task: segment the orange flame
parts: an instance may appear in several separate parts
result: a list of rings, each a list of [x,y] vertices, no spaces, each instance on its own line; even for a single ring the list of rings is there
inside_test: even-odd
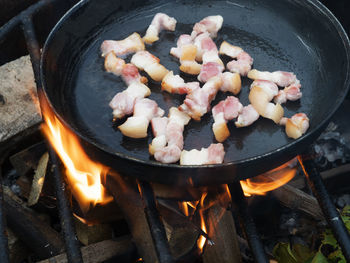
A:
[[[197,240],[197,246],[200,253],[203,253],[204,247],[207,243],[213,246],[212,240],[209,239],[213,234],[215,237],[215,232],[216,226],[220,221],[226,210],[231,200],[231,196],[227,185],[222,185],[221,187],[217,187],[209,189],[205,189],[201,196],[200,200],[191,201],[179,202],[179,208],[185,216],[187,216],[191,220],[196,211],[200,221],[200,227],[202,231],[202,235],[199,236]],[[215,205],[217,206],[213,211],[209,210]]]
[[[257,176],[252,179],[249,179],[240,181],[245,196],[258,195],[264,195],[268,192],[278,188],[283,185],[287,183],[295,176],[297,168],[290,168],[290,163],[295,161],[295,158],[279,167],[261,175]]]
[[[193,202],[187,201],[189,202],[186,202],[188,206],[194,209],[196,209],[199,202],[200,201],[191,201]]]
[[[203,249],[206,242],[206,237],[205,237],[201,235],[198,239],[197,241],[197,245],[201,253],[203,252]],[[201,228],[204,233],[208,233],[207,232],[206,226],[203,213],[205,211],[202,209],[200,209],[199,212],[201,223]],[[207,193],[204,193],[201,198],[200,203],[201,208],[204,207],[204,200],[207,195]]]
[[[186,201],[184,202],[179,202],[179,207],[180,209],[186,217],[192,216],[196,210],[198,205],[199,201]]]
[[[229,188],[227,184],[223,186],[225,187],[223,188],[225,188],[228,200],[232,200],[231,194]]]
[[[189,216],[189,211],[187,202],[180,202],[180,207],[182,210],[183,214],[187,217]]]
[[[73,195],[78,202],[83,213],[87,212],[90,208],[98,203],[105,204],[111,201],[112,197],[107,194],[105,189],[101,183],[101,175],[103,175],[107,172],[107,168],[102,165],[91,160],[84,151],[76,135],[63,125],[50,108],[45,100],[40,100],[41,102],[42,112],[45,122],[42,126],[42,130],[49,141],[62,161],[66,169],[66,175],[69,184],[72,190]]]

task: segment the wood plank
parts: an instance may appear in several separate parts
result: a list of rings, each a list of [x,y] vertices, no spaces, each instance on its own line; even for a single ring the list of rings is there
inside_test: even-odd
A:
[[[209,209],[207,222],[211,222],[209,228],[209,232],[211,236],[211,240],[213,241],[214,245],[207,244],[204,250],[203,259],[203,263],[238,263],[242,262],[235,226],[233,218],[232,213],[218,205],[215,205]]]
[[[317,220],[324,220],[323,214],[315,197],[312,196],[290,185],[286,184],[272,191],[272,194],[284,205],[292,209],[296,209],[305,213]]]
[[[134,248],[130,237],[126,236],[117,240],[106,240],[93,244],[86,246],[81,248],[82,255],[84,263],[97,263],[102,262],[115,256],[121,255],[133,250]],[[53,263],[51,262],[60,263],[68,263],[67,257],[65,253],[53,257],[39,262],[37,263]]]
[[[29,56],[25,56],[8,63],[0,67],[0,103],[0,143],[10,138],[20,132],[41,122],[41,119],[39,103],[37,98],[36,87],[32,68]]]

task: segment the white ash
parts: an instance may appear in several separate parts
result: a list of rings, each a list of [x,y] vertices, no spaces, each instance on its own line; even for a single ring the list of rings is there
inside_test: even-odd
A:
[[[348,147],[344,138],[337,130],[338,126],[331,122],[325,131],[321,135],[317,140],[314,145],[314,149],[318,156],[316,160],[319,166],[324,167],[328,166],[330,163],[333,167],[338,165],[334,162],[341,162],[342,164],[346,163],[350,161],[350,148]]]
[[[298,219],[299,215],[295,211],[291,210],[289,213],[285,213],[281,215],[280,220],[280,224],[279,228],[282,230],[284,230],[288,231],[289,234],[295,234],[299,225]]]
[[[16,184],[12,184],[10,188],[12,192],[19,196],[21,193],[21,188]]]
[[[342,195],[337,198],[335,198],[336,200],[335,202],[337,207],[341,209],[345,207],[346,205],[350,205],[350,194],[346,194]]]

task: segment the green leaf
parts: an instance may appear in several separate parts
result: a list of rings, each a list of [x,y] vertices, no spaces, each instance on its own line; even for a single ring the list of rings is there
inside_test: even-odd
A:
[[[310,262],[313,263],[328,263],[328,261],[326,257],[319,251],[315,254],[315,255],[312,261]]]
[[[329,229],[326,229],[323,235],[323,237],[322,244],[325,245],[330,245],[335,248],[339,245],[337,245],[337,241],[334,237],[332,233]]]
[[[312,251],[307,247],[303,245],[299,244],[294,244],[292,250],[294,257],[296,258],[297,262],[306,262],[314,256],[315,252]]]
[[[347,205],[343,208],[342,213],[344,215],[350,216],[350,205]]]
[[[343,216],[342,215],[342,219],[348,231],[350,231],[350,218],[346,218]]]
[[[278,262],[289,263],[298,263],[297,259],[294,256],[289,244],[287,243],[277,243],[274,248],[273,250],[273,254],[275,258]]]
[[[349,232],[350,230],[350,206],[348,205],[344,207],[341,213],[341,217],[344,222],[345,225]]]
[[[305,246],[300,244],[296,244],[291,247],[290,244],[286,243],[279,243],[274,246],[273,254],[275,258],[278,262],[295,263],[307,263],[305,262],[311,263],[311,259],[312,260],[315,253]]]
[[[339,247],[338,249],[328,255],[328,258],[331,260],[333,260],[339,263],[339,262],[344,261],[342,262],[346,262],[345,258],[342,253]],[[338,261],[339,260],[341,261]]]

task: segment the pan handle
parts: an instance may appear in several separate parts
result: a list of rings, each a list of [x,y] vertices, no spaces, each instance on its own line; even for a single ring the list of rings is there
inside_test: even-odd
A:
[[[321,208],[323,213],[337,240],[340,246],[344,256],[349,263],[350,261],[350,238],[349,233],[346,228],[342,220],[327,191],[321,176],[315,164],[314,159],[315,153],[310,150],[298,157],[298,160],[302,168],[307,180],[309,185]]]

